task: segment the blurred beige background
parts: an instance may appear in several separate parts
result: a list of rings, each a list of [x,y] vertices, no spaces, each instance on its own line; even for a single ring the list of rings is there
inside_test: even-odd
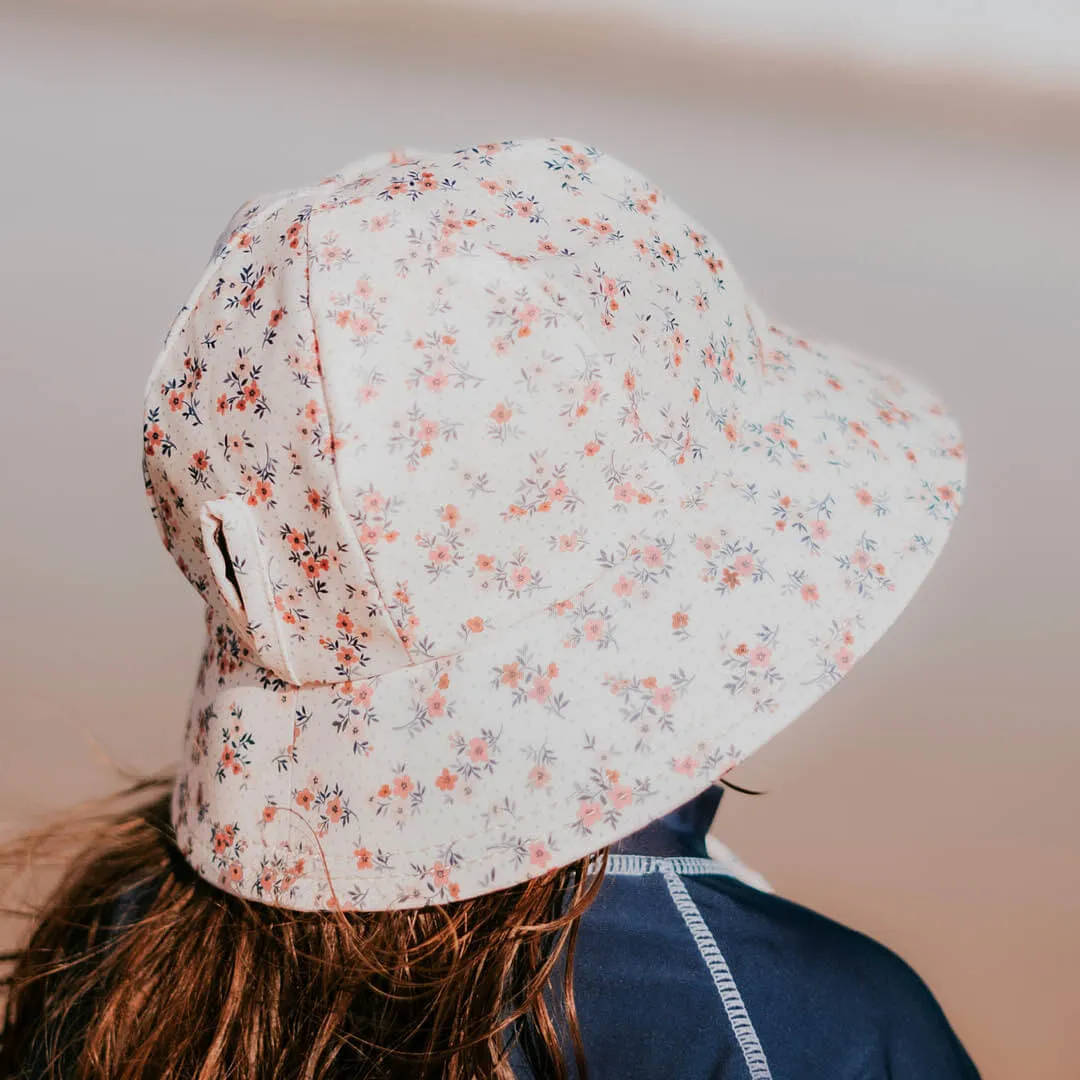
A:
[[[198,604],[161,548],[143,502],[139,469],[142,389],[161,338],[231,212],[246,196],[312,179],[370,151],[407,144],[440,148],[543,132],[593,141],[648,173],[716,233],[743,277],[778,320],[893,360],[936,386],[964,421],[972,466],[968,506],[929,584],[887,639],[832,694],[740,769],[737,782],[769,790],[767,798],[726,797],[716,831],[783,893],[883,939],[927,979],[988,1080],[1073,1080],[1080,1004],[1078,709],[1080,475],[1080,4],[1008,0],[978,5],[823,3],[813,25],[790,3],[546,4],[350,3],[345,0],[0,4],[0,371],[2,725],[0,822],[32,821],[117,783],[102,757],[146,771],[167,765],[175,751],[201,632]],[[972,33],[940,13],[965,8]]]

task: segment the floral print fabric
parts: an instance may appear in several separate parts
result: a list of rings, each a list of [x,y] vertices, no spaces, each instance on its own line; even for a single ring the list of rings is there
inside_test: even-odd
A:
[[[169,335],[148,386],[143,442],[147,490],[164,543],[207,604],[208,639],[188,723],[173,815],[184,855],[206,879],[255,899],[300,909],[405,907],[468,898],[549,871],[630,833],[695,795],[800,714],[843,675],[892,622],[931,568],[962,500],[965,452],[954,422],[926,389],[880,364],[799,338],[770,323],[744,288],[715,239],[642,175],[593,147],[561,138],[480,145],[448,153],[405,152],[372,156],[313,186],[242,207]]]

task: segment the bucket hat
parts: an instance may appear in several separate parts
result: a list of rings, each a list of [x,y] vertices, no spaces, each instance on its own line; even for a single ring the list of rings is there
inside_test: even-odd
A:
[[[939,555],[963,496],[964,450],[956,424],[928,389],[882,363],[795,335],[769,319],[749,295],[714,237],[636,170],[578,140],[525,138],[436,153],[409,150],[370,156],[311,186],[247,203],[237,214],[169,332],[148,384],[143,434],[145,483],[162,540],[206,605],[207,640],[187,723],[172,812],[181,852],[206,880],[252,899],[299,909],[387,909],[451,902],[512,885],[580,858],[635,831],[702,791],[798,716],[848,672],[905,607]]]

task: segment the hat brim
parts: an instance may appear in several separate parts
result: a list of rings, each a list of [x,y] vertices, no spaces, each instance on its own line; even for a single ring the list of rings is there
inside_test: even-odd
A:
[[[619,558],[583,591],[487,639],[481,629],[462,652],[353,685],[284,686],[235,656],[222,666],[220,640],[208,648],[208,664],[192,705],[188,752],[206,759],[204,783],[240,789],[248,776],[274,778],[262,793],[267,809],[257,835],[228,821],[228,791],[216,792],[213,821],[188,780],[179,787],[174,809],[179,841],[201,875],[253,898],[299,909],[387,909],[453,901],[496,890],[579,859],[634,832],[695,795],[797,718],[855,665],[906,607],[940,553],[963,496],[965,465],[958,427],[925,386],[841,348],[819,347],[773,328],[765,342],[762,390],[732,417],[753,453],[734,454],[701,493],[646,536],[629,539]],[[253,716],[264,734],[279,716],[280,740],[232,753],[223,779],[213,753],[197,746]],[[293,775],[293,748],[313,727],[334,727],[339,739],[312,739],[302,775]],[[816,364],[825,380],[785,380],[787,357],[797,350],[800,370]],[[784,412],[797,404],[801,423],[797,439],[784,430]]]

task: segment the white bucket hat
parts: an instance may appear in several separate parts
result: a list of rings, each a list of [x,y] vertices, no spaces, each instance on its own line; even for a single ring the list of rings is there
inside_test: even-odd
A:
[[[965,457],[956,424],[922,385],[836,347],[819,347],[773,326],[743,288],[714,238],[633,169],[583,143],[552,139],[481,145],[451,153],[381,153],[313,186],[244,206],[172,329],[149,383],[144,431],[146,482],[164,543],[207,603],[208,644],[193,699],[173,815],[182,853],[207,880],[253,899],[299,909],[389,909],[470,898],[564,865],[631,833],[694,796],[793,720],[848,671],[902,611],[940,552],[962,497]]]

